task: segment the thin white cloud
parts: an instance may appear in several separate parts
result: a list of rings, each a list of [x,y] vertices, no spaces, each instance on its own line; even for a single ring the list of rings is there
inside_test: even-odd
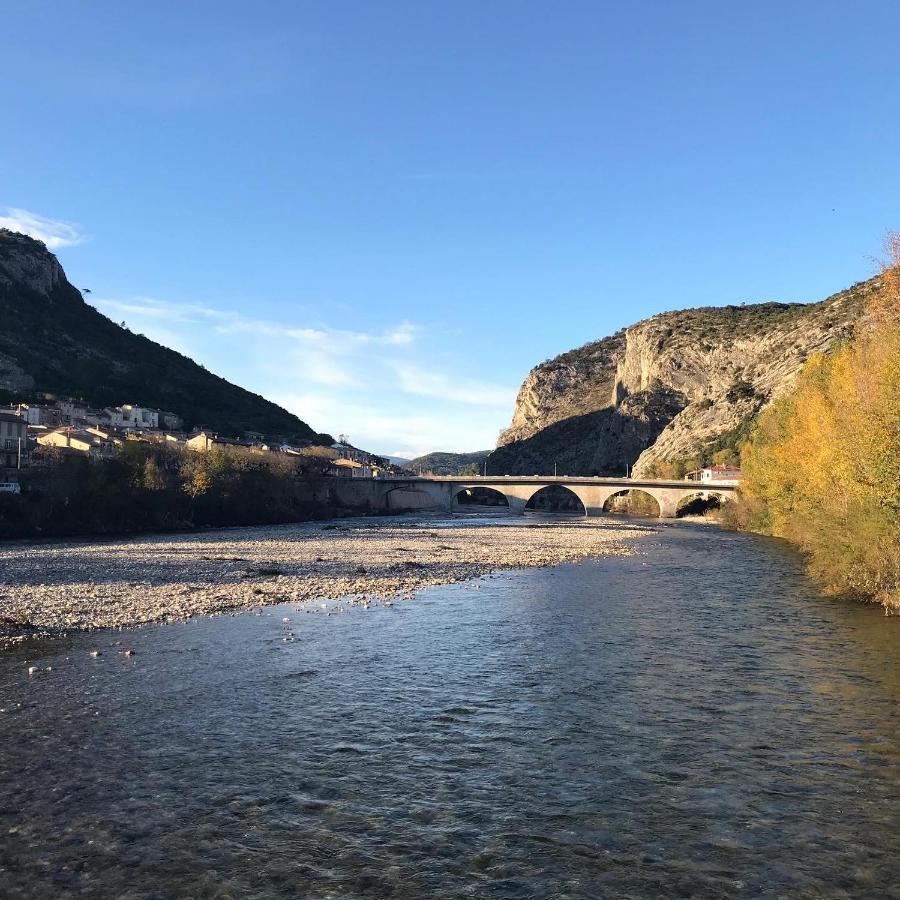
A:
[[[347,352],[365,344],[406,345],[414,343],[417,327],[405,321],[380,333],[371,333],[329,328],[301,327],[265,319],[253,319],[239,313],[196,304],[182,304],[143,297],[126,299],[94,298],[91,302],[100,309],[108,312],[189,324],[212,323],[215,331],[223,335],[246,333],[272,338],[289,338],[303,345],[335,353]]]
[[[413,363],[395,361],[390,364],[397,377],[400,389],[406,393],[426,397],[430,397],[462,404],[506,408],[512,407],[516,394],[514,389],[488,384],[480,380],[461,377],[451,377],[445,374],[426,371]]]
[[[77,245],[84,240],[84,236],[77,225],[60,220],[50,219],[20,208],[7,208],[4,215],[0,215],[0,227],[28,235],[43,242],[51,250]]]
[[[104,298],[90,298],[90,303],[108,314],[125,315],[132,314],[141,318],[162,319],[171,322],[191,322],[197,320],[186,314],[177,310],[171,305],[163,304],[148,298],[137,298],[127,301],[121,301]]]
[[[367,331],[333,328],[319,323],[279,322],[198,304],[174,303],[143,296],[122,299],[95,298],[90,301],[115,320],[125,320],[131,329],[176,348],[193,347],[193,357],[218,374],[281,404],[321,431],[349,433],[357,445],[393,456],[415,456],[434,450],[463,451],[490,447],[513,406],[516,391],[449,370],[437,370],[428,345],[429,334],[407,320],[383,329]]]
[[[342,399],[338,402],[328,393],[305,392],[301,394],[273,396],[274,401],[307,421],[326,424],[330,433],[345,432],[354,444],[384,455],[412,458],[434,451],[467,452],[492,448],[496,440],[496,419],[486,409],[473,416],[471,410],[438,409],[432,412],[406,411],[388,412],[368,404]]]
[[[334,358],[325,353],[315,352],[298,352],[293,354],[287,364],[281,363],[282,372],[287,371],[300,383],[307,382],[312,382],[332,387],[348,388],[361,386],[358,378],[343,361]]]
[[[388,343],[400,345],[413,343],[418,328],[409,322],[405,321],[384,335],[384,340]]]

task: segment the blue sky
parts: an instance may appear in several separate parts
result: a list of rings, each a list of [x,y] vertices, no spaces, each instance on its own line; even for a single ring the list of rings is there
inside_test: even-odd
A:
[[[819,299],[871,274],[885,229],[900,228],[899,4],[895,2],[579,2],[239,2],[6,2],[3,9],[5,77],[0,82],[0,219],[48,238],[73,281],[109,316],[186,353],[216,372],[287,406],[320,430],[347,433],[358,445],[394,455],[487,448],[510,419],[516,389],[533,364],[662,310],[743,301]]]

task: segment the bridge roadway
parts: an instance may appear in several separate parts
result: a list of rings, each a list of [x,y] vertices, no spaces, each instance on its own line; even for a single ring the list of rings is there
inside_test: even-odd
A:
[[[633,489],[644,491],[657,501],[661,518],[675,518],[679,502],[689,497],[717,497],[724,501],[733,496],[737,485],[733,482],[711,483],[665,480],[567,476],[490,476],[459,476],[381,477],[371,481],[377,494],[376,500],[386,509],[439,509],[449,512],[459,508],[455,498],[462,491],[477,487],[492,488],[505,496],[511,513],[524,514],[527,503],[539,490],[554,484],[562,485],[578,497],[588,516],[603,515],[605,505],[614,495]]]

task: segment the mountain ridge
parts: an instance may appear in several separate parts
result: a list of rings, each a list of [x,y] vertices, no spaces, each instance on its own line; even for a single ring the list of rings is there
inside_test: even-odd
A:
[[[462,470],[473,466],[480,466],[487,457],[491,451],[485,450],[466,453],[443,452],[437,451],[409,460],[403,467],[418,474],[453,475],[462,474]]]
[[[815,303],[767,303],[696,308],[660,313],[606,337],[558,355],[533,368],[520,387],[512,420],[487,462],[490,473],[540,474],[555,470],[572,475],[651,475],[663,465],[731,446],[759,410],[790,386],[808,356],[852,336],[869,297],[879,284],[877,276]]]
[[[258,395],[215,375],[186,356],[120,326],[86,303],[80,291],[69,283],[58,260],[41,241],[7,229],[0,229],[0,310],[4,322],[0,337],[0,387],[11,399],[42,393],[78,397],[98,407],[129,402],[169,410],[183,417],[186,426],[207,426],[228,435],[254,431],[272,437],[301,440],[316,438],[314,430],[295,415]]]

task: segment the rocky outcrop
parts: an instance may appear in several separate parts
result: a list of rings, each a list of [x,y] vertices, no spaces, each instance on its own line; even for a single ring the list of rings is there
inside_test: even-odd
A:
[[[655,462],[685,459],[700,454],[743,427],[766,403],[789,388],[808,356],[852,335],[878,279],[872,279],[815,304],[764,304],[693,309],[660,314],[609,337],[564,354],[534,368],[521,387],[510,427],[502,435],[488,463],[490,473],[545,474],[557,470],[561,474],[651,474]]]
[[[0,229],[0,289],[24,288],[44,296],[49,296],[57,287],[66,282],[65,276],[61,266],[55,256],[48,251],[43,243],[24,235],[4,229]]]

